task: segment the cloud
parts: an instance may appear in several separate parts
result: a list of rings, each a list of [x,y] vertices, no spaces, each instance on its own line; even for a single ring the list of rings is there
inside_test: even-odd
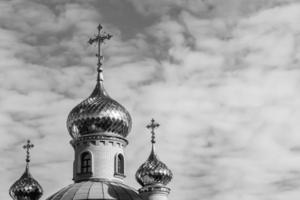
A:
[[[149,15],[153,16],[157,15],[159,16],[163,15],[167,13],[175,16],[179,13],[184,10],[192,13],[196,15],[200,18],[210,19],[213,18],[234,18],[247,15],[266,9],[291,3],[298,1],[293,0],[254,0],[250,2],[246,0],[230,0],[226,1],[218,0],[165,0],[146,1],[130,0],[130,1],[135,7],[137,11],[144,15]]]
[[[298,141],[297,131],[299,127],[295,120],[299,114],[297,110],[299,98],[296,94],[299,83],[299,77],[297,65],[297,55],[294,50],[297,46],[297,40],[295,27],[299,6],[293,5],[268,9],[239,20],[230,21],[219,19],[201,19],[187,12],[182,12],[178,20],[164,17],[159,23],[149,28],[148,33],[157,36],[157,41],[161,44],[166,44],[170,47],[166,53],[169,57],[169,61],[161,63],[161,80],[146,87],[147,98],[141,100],[144,107],[145,113],[160,113],[162,122],[167,126],[166,130],[162,130],[171,144],[181,144],[173,147],[164,147],[165,152],[176,152],[177,158],[172,158],[171,166],[176,166],[177,177],[173,188],[176,194],[173,198],[183,198],[187,196],[196,199],[200,196],[207,199],[235,199],[239,198],[252,199],[282,199],[281,192],[276,192],[277,182],[289,173],[298,169],[299,156],[289,151]],[[298,187],[296,177],[294,183],[290,185],[289,191],[295,191]]]

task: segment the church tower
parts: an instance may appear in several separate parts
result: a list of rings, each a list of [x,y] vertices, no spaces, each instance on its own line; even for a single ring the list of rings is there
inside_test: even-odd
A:
[[[125,162],[124,149],[128,143],[126,138],[131,129],[132,123],[131,117],[127,110],[120,104],[109,96],[104,88],[103,71],[102,63],[103,57],[101,54],[101,46],[105,40],[109,40],[112,36],[102,31],[102,26],[98,25],[98,34],[93,38],[89,40],[89,44],[97,43],[98,52],[96,55],[98,59],[97,68],[97,76],[96,85],[91,95],[72,109],[68,116],[67,123],[67,128],[72,138],[70,143],[74,149],[73,178],[74,184],[67,186],[51,196],[46,200],[74,200],[85,199],[83,200],[95,199],[99,200],[104,199],[129,200],[142,200],[139,194],[132,188],[124,184],[125,172]]]
[[[168,195],[170,192],[170,188],[166,187],[166,186],[171,180],[173,176],[172,172],[163,162],[159,160],[157,155],[155,151],[155,143],[156,143],[154,130],[160,126],[156,123],[154,119],[152,119],[150,124],[146,126],[149,129],[151,129],[151,135],[152,133],[151,141],[152,145],[151,152],[146,162],[142,164],[139,168],[136,173],[136,179],[138,183],[143,187],[138,190],[140,194],[144,200],[168,200]]]
[[[10,196],[15,200],[39,200],[43,193],[43,190],[39,183],[33,178],[29,171],[30,155],[30,149],[34,147],[34,145],[28,140],[26,145],[22,146],[26,151],[26,166],[25,171],[21,177],[10,187],[9,192]]]
[[[94,38],[89,40],[90,45],[97,41],[98,49],[97,58],[98,56],[97,80],[95,88],[89,97],[73,108],[68,117],[67,122],[67,127],[70,134],[73,139],[71,143],[75,151],[75,158],[73,166],[73,180],[76,182],[95,179],[108,179],[121,181],[125,178],[124,169],[124,154],[123,150],[129,142],[124,138],[129,134],[131,127],[131,117],[127,110],[120,104],[116,101],[112,99],[104,89],[102,61],[103,57],[101,54],[101,44],[112,37],[110,34],[102,34],[101,31],[102,27],[99,24],[98,31],[98,35]]]

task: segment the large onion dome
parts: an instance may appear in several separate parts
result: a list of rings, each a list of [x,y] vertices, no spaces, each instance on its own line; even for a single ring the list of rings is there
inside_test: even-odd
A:
[[[30,154],[29,150],[35,146],[28,140],[26,145],[23,146],[24,149],[26,149],[26,167],[25,171],[21,177],[10,187],[9,192],[10,196],[15,200],[39,200],[43,193],[43,190],[41,186],[32,176],[29,171]]]
[[[100,180],[86,181],[72,184],[62,189],[47,199],[48,200],[77,200],[81,199],[88,200],[106,200],[110,199],[121,200],[142,200],[138,193],[132,188],[120,182],[105,180],[107,179],[98,179]]]
[[[11,187],[9,191],[10,196],[15,200],[37,200],[42,196],[43,192],[43,190],[39,183],[33,178],[29,171],[28,167],[26,167],[26,169],[24,173]]]
[[[155,140],[155,136],[154,129],[158,127],[159,125],[157,122],[156,124],[153,118],[150,123],[152,124],[147,125],[147,128],[151,129],[152,137],[151,141],[152,145],[152,149],[150,155],[145,163],[142,164],[138,169],[136,173],[136,179],[138,183],[142,186],[155,185],[159,184],[166,185],[170,182],[173,176],[172,172],[163,162],[158,159],[158,157],[155,152],[154,148]]]
[[[126,109],[120,104],[109,96],[105,90],[102,81],[98,80],[96,86],[94,90],[90,96],[75,107],[70,111],[67,121],[67,127],[71,136],[74,138],[81,136],[92,134],[98,134],[125,138],[130,131],[132,124],[130,115]]]
[[[103,84],[103,74],[102,61],[103,57],[101,54],[101,44],[112,37],[111,34],[101,33],[102,26],[100,24],[98,27],[98,34],[95,38],[91,38],[89,41],[90,45],[97,41],[98,47],[98,52],[96,55],[98,58],[97,78],[97,82],[96,86],[94,90],[90,96],[75,107],[72,110],[69,114],[67,121],[67,127],[71,136],[75,138],[86,135],[96,134],[101,135],[114,136],[124,138],[129,134],[132,124],[131,117],[126,109],[120,104],[109,96],[105,90]]]

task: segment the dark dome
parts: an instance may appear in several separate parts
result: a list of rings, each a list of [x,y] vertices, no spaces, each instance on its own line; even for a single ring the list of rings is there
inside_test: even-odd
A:
[[[153,147],[150,155],[146,162],[142,164],[139,168],[136,173],[136,179],[139,184],[143,186],[160,184],[167,185],[171,180],[173,176],[172,171],[161,161],[160,161],[155,153]]]
[[[116,101],[109,97],[103,86],[102,82],[97,81],[96,87],[90,96],[75,107],[72,110],[69,114],[67,121],[67,127],[70,134],[73,138],[78,138],[76,137],[92,134],[101,134],[125,138],[130,131],[132,124],[131,117],[127,110],[120,104]]]
[[[15,200],[37,200],[42,196],[43,192],[43,190],[39,183],[32,177],[27,167],[24,173],[11,187],[9,191],[10,196]]]
[[[103,200],[107,200],[111,199],[116,200],[142,200],[138,193],[132,188],[120,182],[111,181],[103,179],[100,179],[96,181],[87,181],[83,182],[75,183],[64,188],[59,191],[46,200],[75,200],[79,199],[90,200]]]

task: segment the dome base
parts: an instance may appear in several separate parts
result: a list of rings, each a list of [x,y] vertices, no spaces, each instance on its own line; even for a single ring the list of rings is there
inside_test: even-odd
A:
[[[160,184],[156,184],[154,185],[148,185],[143,187],[138,190],[142,198],[146,200],[168,200],[168,196],[170,192],[170,188],[163,186],[165,185]]]

